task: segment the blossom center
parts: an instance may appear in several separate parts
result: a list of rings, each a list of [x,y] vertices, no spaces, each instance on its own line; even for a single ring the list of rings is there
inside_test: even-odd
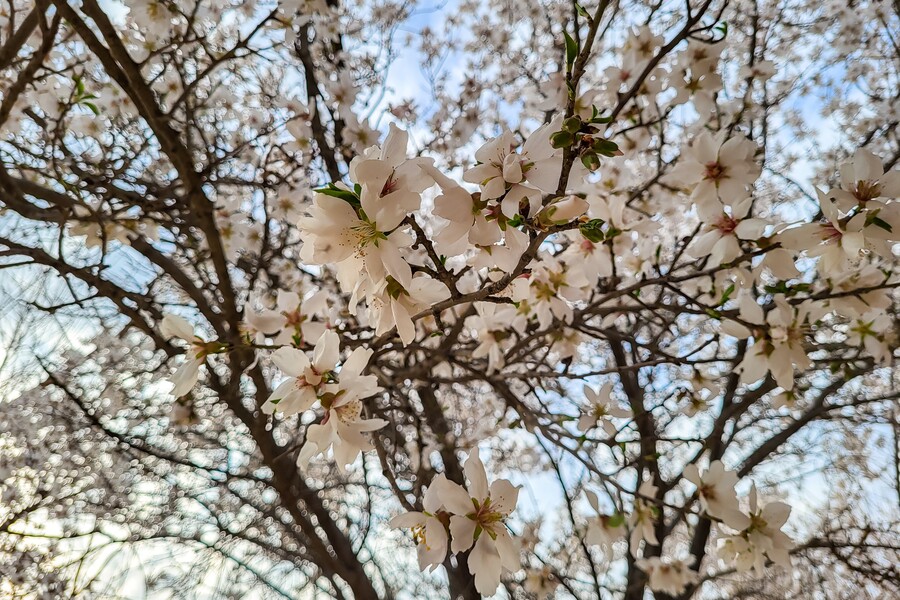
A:
[[[715,162],[710,162],[705,165],[704,179],[716,181],[719,181],[724,178],[728,169],[717,161]]]
[[[880,196],[881,194],[881,187],[878,182],[862,181],[858,181],[852,190],[852,193],[859,203],[864,203]]]

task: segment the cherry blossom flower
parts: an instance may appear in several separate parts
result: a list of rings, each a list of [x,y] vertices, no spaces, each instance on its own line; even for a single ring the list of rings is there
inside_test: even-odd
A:
[[[511,219],[518,213],[521,200],[528,199],[534,212],[543,193],[551,193],[556,190],[562,165],[562,154],[550,145],[550,136],[560,129],[561,116],[551,122],[541,126],[530,135],[518,153],[515,149],[517,145],[513,132],[507,130],[501,135],[488,141],[474,154],[478,164],[464,173],[463,180],[480,185],[482,198],[488,200],[503,198],[501,205],[503,214]]]
[[[195,334],[194,327],[185,319],[177,315],[167,313],[163,317],[160,327],[160,331],[165,338],[178,338],[188,343],[187,358],[170,378],[173,387],[170,393],[177,398],[184,396],[193,388],[199,377],[199,369],[205,362],[209,354],[221,352],[225,346],[217,342],[207,342]]]
[[[660,509],[653,501],[656,497],[658,489],[650,480],[642,482],[635,495],[633,511],[628,518],[628,526],[631,532],[629,544],[632,553],[635,557],[642,539],[648,544],[655,546],[659,544],[655,531],[655,527],[660,515]]]
[[[314,320],[314,316],[321,315],[327,309],[328,295],[322,289],[301,300],[300,294],[290,291],[278,290],[275,309],[247,310],[245,319],[250,330],[269,335],[277,334],[274,340],[275,345],[296,344],[305,341],[318,340],[325,331],[326,323]]]
[[[383,389],[377,386],[377,378],[373,375],[361,375],[373,353],[372,349],[356,348],[341,366],[337,382],[326,385],[324,393],[319,396],[319,402],[326,412],[321,422],[308,425],[305,444],[301,449],[297,459],[298,466],[305,467],[310,459],[331,449],[338,469],[342,471],[356,459],[362,451],[371,450],[372,444],[363,433],[376,431],[389,423],[382,419],[366,419],[362,417],[363,409],[362,399],[378,393]]]
[[[520,567],[519,553],[506,525],[506,520],[515,508],[519,490],[507,480],[499,479],[489,485],[483,464],[477,448],[472,450],[464,466],[468,484],[468,490],[446,479],[440,485],[440,497],[450,515],[451,550],[455,553],[463,552],[472,548],[468,561],[469,570],[475,577],[475,587],[482,595],[493,595],[500,583],[502,569],[514,571]]]
[[[376,325],[376,335],[381,335],[396,326],[399,335],[404,345],[410,344],[416,338],[416,329],[412,317],[421,311],[449,297],[450,293],[445,284],[424,274],[417,274],[411,281],[409,289],[404,289],[397,281],[390,277],[386,278],[377,291],[373,292],[370,307],[372,320]]]
[[[586,495],[590,504],[596,513],[596,516],[590,518],[585,538],[586,544],[600,546],[608,559],[612,556],[612,548],[615,543],[625,538],[625,518],[622,513],[616,512],[611,515],[606,515],[601,512],[597,495],[592,490],[586,490]]]
[[[859,261],[867,247],[866,232],[866,212],[859,212],[842,218],[836,203],[817,189],[820,208],[825,218],[822,222],[808,223],[782,231],[777,238],[785,248],[801,251],[805,251],[808,256],[820,258],[816,266],[822,275],[845,272]]]
[[[839,189],[831,190],[828,195],[836,200],[840,209],[846,212],[857,206],[867,208],[885,208],[888,204],[878,199],[900,199],[900,170],[884,171],[881,161],[876,155],[864,148],[860,148],[855,153],[852,160],[844,163],[840,166],[841,185]]]
[[[626,418],[630,416],[630,412],[619,407],[611,396],[613,387],[612,383],[606,383],[597,392],[587,385],[583,386],[583,393],[588,403],[578,421],[578,431],[586,432],[598,426],[602,427],[607,435],[614,437],[617,433],[617,428],[610,418]]]
[[[479,246],[489,246],[500,241],[502,236],[500,228],[496,219],[487,220],[485,216],[487,202],[480,199],[476,200],[470,192],[429,164],[421,166],[438,184],[443,192],[434,199],[434,214],[448,222],[436,235],[435,239],[448,255],[460,254],[466,250],[469,244]]]
[[[358,193],[359,207],[345,197],[355,195],[356,191],[344,189],[340,197],[317,192],[306,217],[301,218],[298,224],[304,241],[301,258],[313,264],[333,264],[344,267],[342,281],[345,291],[351,291],[360,280],[359,260],[370,281],[378,285],[388,274],[407,289],[411,284],[412,270],[399,251],[412,243],[413,239],[399,227],[409,213],[420,207],[421,191],[433,184],[433,180],[422,170],[421,165],[429,164],[430,159],[406,160],[407,134],[392,126],[383,146],[368,149],[364,158],[355,159],[351,165],[351,177],[359,187]]]
[[[825,309],[819,307],[815,308],[807,301],[795,308],[782,296],[774,297],[774,306],[764,317],[762,309],[751,297],[744,295],[741,300],[741,316],[744,321],[756,325],[753,331],[734,321],[725,321],[722,325],[723,331],[740,338],[754,337],[754,343],[747,351],[743,359],[736,369],[741,375],[740,382],[747,384],[754,383],[770,372],[778,385],[787,390],[792,390],[794,383],[794,368],[805,369],[812,364],[804,346],[804,340],[809,328],[809,323],[816,321]]]
[[[748,197],[735,203],[730,209],[730,213],[720,212],[718,216],[712,219],[704,219],[704,224],[699,235],[690,249],[690,255],[699,258],[710,255],[710,266],[716,266],[733,261],[743,253],[740,244],[740,240],[757,240],[765,231],[767,224],[766,220],[755,218],[746,218],[752,205],[752,199]]]
[[[443,506],[438,493],[444,485],[445,475],[439,474],[425,492],[423,500],[423,512],[413,511],[394,517],[388,524],[393,528],[411,529],[413,537],[417,545],[417,552],[420,569],[426,572],[443,563],[448,550],[449,542],[447,527],[437,514]]]
[[[720,215],[722,205],[733,205],[747,197],[748,192],[747,187],[757,179],[761,171],[754,158],[757,148],[755,143],[743,137],[735,137],[725,140],[726,131],[714,136],[706,131],[695,138],[689,147],[685,149],[675,168],[669,173],[667,180],[692,190],[691,195],[702,218],[713,218]]]
[[[722,520],[726,525],[739,530],[747,519],[740,511],[735,489],[738,479],[737,474],[726,470],[722,462],[717,460],[710,463],[709,468],[702,474],[696,464],[690,464],[685,467],[683,477],[696,486],[702,509],[709,515]]]
[[[493,373],[504,366],[504,345],[512,336],[510,328],[514,331],[524,331],[527,321],[523,315],[517,314],[516,308],[489,303],[477,303],[475,306],[477,314],[466,318],[465,327],[475,330],[475,336],[480,343],[472,353],[473,358],[488,357],[488,373]]]
[[[725,537],[721,544],[719,554],[723,559],[733,564],[741,572],[753,569],[757,573],[762,573],[765,566],[765,558],[771,559],[775,564],[788,568],[790,564],[789,552],[794,546],[789,537],[780,530],[790,516],[791,506],[781,502],[772,502],[759,507],[756,486],[751,488],[749,498],[749,514],[746,526],[733,535]]]
[[[647,574],[650,588],[654,591],[661,592],[671,595],[681,594],[689,585],[696,583],[699,579],[698,573],[690,568],[694,558],[683,560],[670,558],[650,557],[636,560],[637,566]]]
[[[274,351],[271,361],[290,377],[276,387],[262,408],[264,413],[271,414],[277,410],[287,417],[309,409],[315,402],[331,380],[331,373],[336,367],[340,357],[340,343],[338,334],[328,329],[316,343],[312,362],[305,352],[291,347],[284,347]]]
[[[533,595],[539,599],[543,599],[553,596],[560,584],[559,580],[555,577],[552,571],[548,566],[544,566],[541,570],[530,570],[526,573],[524,585],[523,586],[526,592]]]

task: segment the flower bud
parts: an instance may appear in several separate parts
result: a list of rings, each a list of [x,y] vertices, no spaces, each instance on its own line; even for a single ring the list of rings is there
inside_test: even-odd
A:
[[[577,196],[570,196],[560,199],[546,207],[538,216],[540,223],[547,225],[560,225],[568,223],[584,214],[588,210],[589,206],[588,202],[584,199]]]

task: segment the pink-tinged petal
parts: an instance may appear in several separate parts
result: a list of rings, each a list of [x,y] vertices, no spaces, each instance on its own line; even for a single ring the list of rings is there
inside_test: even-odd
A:
[[[709,133],[705,132],[696,137],[691,147],[692,153],[697,162],[703,165],[710,163],[718,162],[720,142]]]
[[[470,453],[465,463],[464,468],[465,474],[469,483],[468,489],[471,496],[480,502],[482,502],[488,497],[489,489],[487,478],[484,466],[479,456],[479,450],[476,446]]]
[[[420,545],[418,554],[420,568],[424,571],[427,567],[431,567],[439,565],[443,562],[447,554],[448,542],[447,532],[443,524],[437,518],[428,518],[425,522],[425,543]]]
[[[721,264],[729,262],[740,256],[741,250],[737,239],[732,235],[727,235],[717,241],[713,248],[710,256],[714,264]]]
[[[788,280],[799,276],[799,272],[795,266],[793,256],[788,250],[781,248],[777,248],[766,253],[764,260],[764,264],[772,273],[776,277],[783,280]]]
[[[495,546],[487,534],[483,532],[469,556],[468,563],[469,570],[475,577],[475,587],[480,594],[487,596],[495,594],[500,584],[502,567],[502,562]]]
[[[735,234],[741,239],[750,240],[758,239],[764,232],[768,224],[764,220],[752,218],[750,219],[745,219],[739,223],[735,230]]]
[[[900,197],[900,170],[892,170],[880,177],[881,185],[881,192],[879,196],[889,198],[896,198]]]
[[[276,304],[279,311],[283,311],[288,312],[296,310],[301,301],[299,295],[295,292],[279,290],[277,294]]]
[[[374,351],[372,349],[359,347],[354,350],[343,364],[341,371],[342,374],[346,373],[358,376],[364,371]]]
[[[404,346],[414,342],[416,335],[416,329],[414,324],[408,311],[401,302],[394,300],[390,300],[392,318],[396,325],[398,334]]]
[[[519,569],[521,565],[520,553],[516,542],[504,527],[496,531],[497,538],[494,540],[496,548],[500,557],[502,566],[509,571],[515,571]]]
[[[322,217],[330,223],[325,223],[339,226],[348,224],[358,220],[356,213],[352,206],[344,200],[335,197],[317,193],[314,199],[315,203],[323,212]]]
[[[529,191],[533,191],[523,185],[515,185],[508,192],[501,202],[501,210],[506,217],[513,218],[517,214],[518,214],[521,202],[527,195]]]
[[[873,182],[878,180],[884,173],[882,162],[876,155],[865,149],[861,148],[856,151],[853,160],[854,173],[857,181],[862,181]]]
[[[190,342],[195,339],[194,327],[185,319],[180,316],[172,314],[165,314],[160,325],[160,330],[163,336],[168,339],[173,338],[178,338]]]
[[[553,193],[557,189],[561,173],[562,165],[562,161],[561,157],[552,157],[535,162],[532,166],[525,174],[525,179],[533,186],[546,193]]]
[[[702,180],[705,172],[705,167],[701,163],[691,160],[683,159],[665,177],[666,181],[681,186],[690,186]]]
[[[368,186],[373,193],[370,197],[370,200],[377,199],[392,173],[393,173],[393,167],[385,162],[380,160],[370,160],[359,161],[354,170],[354,175],[358,184]],[[362,206],[370,218],[374,217],[374,206]],[[369,212],[371,208],[373,212]]]
[[[776,350],[769,361],[769,367],[776,382],[779,386],[789,391],[793,388],[794,382],[794,369],[790,359],[784,359],[778,356],[778,351]]]
[[[475,521],[464,516],[455,515],[451,517],[450,522],[451,549],[453,553],[463,552],[472,547],[476,525]]]
[[[841,238],[841,246],[849,257],[853,258],[857,258],[866,246],[866,241],[862,232],[856,232],[852,233],[846,233]]]
[[[289,347],[284,347],[275,351],[272,355],[271,360],[283,373],[293,377],[299,377],[303,375],[310,365],[309,359],[305,352],[295,348]]]
[[[702,480],[700,475],[699,470],[696,464],[691,463],[686,466],[683,471],[683,477],[690,482],[699,488],[702,484]]]
[[[699,258],[709,255],[715,245],[722,237],[718,229],[714,229],[703,234],[696,238],[690,249],[690,255]]]
[[[434,199],[434,214],[450,221],[464,224],[470,228],[474,218],[472,212],[473,204],[471,195],[462,188],[455,188]]]
[[[485,163],[483,164],[474,166],[474,167],[466,171],[463,176],[464,181],[481,185],[485,183],[487,179],[501,178],[501,172],[499,168],[489,163]]]
[[[286,416],[291,416],[307,410],[313,405],[317,398],[316,394],[313,388],[305,386],[303,388],[291,390],[278,404],[277,409],[281,411]]]
[[[553,133],[560,130],[562,126],[562,115],[557,115],[553,120],[541,126],[529,135],[522,148],[522,154],[534,159],[542,158],[553,154],[558,151],[552,147],[550,140]]]
[[[756,352],[755,347],[759,344],[755,344],[752,352],[747,354],[738,367],[741,373],[740,383],[745,384],[751,384],[763,378],[768,371],[768,366],[765,361],[764,357]]]
[[[445,475],[441,474],[432,481],[431,486],[435,488],[435,493],[440,500],[443,506],[450,512],[457,515],[465,515],[474,511],[474,507],[471,496],[463,487],[456,483],[448,480]]]
[[[398,247],[388,240],[379,244],[379,254],[386,270],[404,289],[408,289],[411,284],[412,278],[412,273],[411,268],[401,255]]]
[[[312,457],[319,453],[319,448],[317,444],[311,440],[309,440],[303,446],[298,454],[296,463],[298,467],[303,468],[307,467],[309,462]],[[310,426],[311,429],[314,426]]]
[[[382,160],[386,161],[391,167],[398,167],[407,157],[408,133],[404,130],[399,129],[394,123],[390,123],[389,128],[389,132],[382,146],[381,156]]]
[[[263,412],[267,414],[271,414],[279,409],[278,405],[282,401],[287,398],[289,394],[297,389],[297,380],[293,378],[286,379],[273,390],[263,407]],[[280,402],[275,403],[276,399]]]
[[[816,190],[820,207],[824,216],[833,224],[837,224],[839,217],[838,209],[835,203],[824,193],[817,189]]]
[[[313,364],[316,370],[321,374],[330,371],[335,368],[340,357],[340,339],[336,332],[332,330],[326,330],[316,344],[313,357]]]
[[[790,505],[780,502],[773,502],[766,505],[763,510],[763,517],[769,527],[773,529],[780,529],[788,519],[792,510]]]
[[[748,328],[741,324],[734,321],[726,320],[720,324],[720,330],[726,334],[739,339],[745,339],[751,337],[752,333]]]
[[[424,495],[423,502],[423,507],[425,511],[432,514],[437,512],[442,506],[442,499],[440,495],[440,486],[436,486],[432,483],[428,487]],[[444,477],[444,475],[440,475],[437,477]]]
[[[492,199],[501,197],[506,189],[506,182],[499,174],[498,175],[484,182],[482,186],[482,199]]]
[[[462,189],[458,183],[444,174],[431,163],[423,163],[419,167],[436,182],[444,193],[448,194],[455,190]]]
[[[730,205],[743,201],[747,195],[746,184],[746,178],[742,177],[737,177],[733,178],[729,177],[718,182],[717,186],[719,199],[725,204]]]
[[[277,332],[286,326],[286,319],[283,314],[272,310],[264,310],[257,313],[249,312],[246,316],[246,322],[255,330],[267,334],[272,334]]]
[[[205,361],[204,359],[195,357],[187,360],[178,368],[171,378],[171,380],[174,386],[170,393],[177,398],[184,396],[194,387],[199,377],[199,368]]]
[[[357,422],[355,426],[358,432],[369,432],[378,430],[388,425],[388,421],[381,419],[368,419]]]
[[[491,504],[498,512],[507,515],[515,509],[519,492],[519,488],[505,479],[500,479],[493,482],[490,486],[490,492]]]
[[[408,512],[397,516],[396,516],[389,521],[388,526],[394,529],[401,529],[412,528],[424,524],[426,520],[426,516],[420,512]]]

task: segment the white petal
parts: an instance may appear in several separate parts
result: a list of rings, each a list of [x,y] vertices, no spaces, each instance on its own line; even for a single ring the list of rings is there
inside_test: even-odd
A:
[[[313,364],[319,373],[325,373],[334,369],[339,359],[340,351],[340,342],[338,334],[332,330],[326,330],[316,344],[314,352]]]
[[[450,518],[451,550],[455,553],[463,552],[469,549],[473,545],[476,525],[475,521],[464,516],[455,515]]]
[[[470,452],[464,467],[465,473],[469,483],[469,492],[471,496],[482,503],[488,496],[489,490],[487,478],[484,466],[479,456],[479,451],[477,447]]]
[[[176,337],[190,342],[195,339],[194,327],[185,319],[177,315],[166,313],[160,325],[160,330],[164,337],[169,338]]]
[[[284,373],[293,377],[298,377],[303,375],[310,364],[308,357],[305,352],[295,348],[289,347],[284,347],[275,351],[272,355],[272,362]]]

